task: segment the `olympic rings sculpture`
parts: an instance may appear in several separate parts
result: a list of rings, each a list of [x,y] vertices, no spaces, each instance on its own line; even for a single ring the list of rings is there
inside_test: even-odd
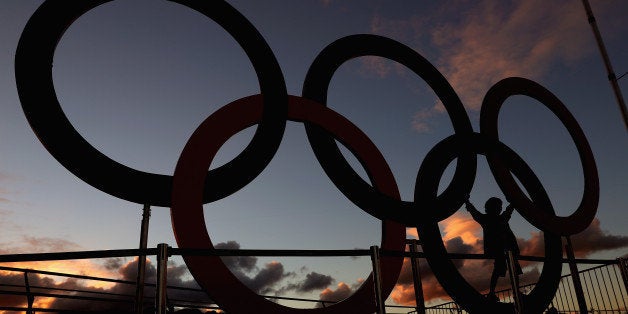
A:
[[[596,214],[599,195],[597,170],[590,146],[578,123],[560,100],[541,85],[523,78],[507,78],[495,84],[485,95],[480,114],[480,133],[474,132],[462,102],[446,79],[429,61],[407,46],[388,38],[372,35],[352,35],[337,40],[325,48],[314,60],[306,76],[301,97],[288,95],[282,73],[271,49],[256,28],[235,9],[223,1],[171,0],[199,12],[212,19],[232,35],[250,59],[259,79],[261,93],[236,100],[213,113],[198,127],[185,146],[172,176],[148,173],[125,166],[107,157],[82,138],[63,113],[53,87],[52,68],[54,52],[65,30],[79,17],[95,7],[112,0],[86,0],[78,1],[46,0],[28,21],[18,44],[15,62],[17,88],[24,112],[33,130],[47,150],[67,169],[85,182],[106,193],[128,201],[171,208],[172,224],[180,248],[214,248],[204,222],[203,205],[231,195],[255,179],[272,159],[282,139],[287,120],[302,122],[317,159],[330,179],[343,194],[361,209],[382,221],[382,249],[403,252],[406,226],[417,227],[427,261],[434,274],[449,295],[468,312],[498,311],[506,313],[515,311],[511,304],[490,303],[465,280],[448,257],[437,223],[450,216],[460,208],[474,184],[478,154],[485,155],[492,173],[505,196],[525,219],[544,233],[546,257],[538,284],[524,299],[523,308],[526,313],[540,313],[548,306],[558,287],[562,264],[561,237],[581,232],[590,224]],[[334,73],[343,62],[361,56],[379,56],[403,64],[426,81],[442,102],[451,120],[455,133],[433,147],[422,162],[417,175],[413,202],[401,201],[395,180],[386,161],[378,149],[356,125],[326,106],[327,89]],[[521,157],[499,140],[497,120],[503,102],[512,95],[523,95],[536,99],[550,109],[566,127],[576,146],[584,174],[584,192],[579,207],[568,217],[558,217],[539,179]],[[233,275],[219,257],[184,256],[185,261],[195,279],[222,308],[231,313],[371,313],[376,309],[371,277],[350,297],[329,307],[317,309],[293,309],[271,302],[255,294]],[[252,140],[238,156],[221,167],[208,171],[215,153],[231,136],[252,125],[258,125]],[[381,261],[383,294],[390,294],[401,272],[402,257],[384,256]],[[367,171],[371,183],[366,182],[353,169],[341,154],[336,142],[341,142],[354,154]],[[449,186],[438,196],[438,184],[446,168],[455,158],[456,168]],[[521,190],[513,175],[521,182],[529,197]]]

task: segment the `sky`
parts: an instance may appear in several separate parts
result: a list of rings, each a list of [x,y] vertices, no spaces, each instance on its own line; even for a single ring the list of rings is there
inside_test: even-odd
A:
[[[573,238],[577,257],[614,258],[628,254],[627,184],[628,136],[580,0],[542,1],[369,1],[349,2],[332,0],[272,1],[227,1],[247,18],[263,36],[277,59],[289,94],[300,96],[306,73],[319,52],[337,39],[354,34],[376,34],[401,42],[421,54],[441,72],[460,97],[475,131],[479,131],[480,106],[485,93],[497,82],[512,75],[534,80],[555,94],[577,120],[589,141],[599,171],[600,199],[596,218],[590,228]],[[55,91],[64,112],[81,136],[106,156],[129,167],[146,172],[172,175],[184,145],[201,122],[219,108],[237,99],[261,92],[252,64],[235,40],[215,22],[188,8],[168,1],[116,0],[99,6],[77,19],[66,31],[55,50],[53,73]],[[142,206],[105,193],[80,180],[51,156],[31,129],[20,104],[15,81],[14,58],[19,37],[28,19],[43,1],[27,0],[3,0],[0,6],[0,250],[1,254],[137,248],[139,241]],[[203,206],[208,233],[216,247],[252,249],[352,249],[380,245],[382,222],[356,207],[334,186],[315,158],[301,123],[288,122],[279,150],[261,174],[247,186],[228,197]],[[344,63],[332,77],[326,104],[360,128],[378,147],[394,174],[403,201],[413,201],[416,174],[429,149],[454,132],[450,120],[431,88],[418,76],[399,64],[377,57],[360,57]],[[540,178],[559,216],[569,216],[578,205],[584,188],[582,171],[574,143],[560,121],[538,101],[522,96],[508,98],[499,114],[499,139],[520,155]],[[253,258],[228,259],[231,270],[256,292],[284,296],[336,299],[348,296],[370,273],[370,258]],[[628,71],[628,3],[620,0],[590,1],[617,76]],[[14,263],[10,265],[134,280],[135,261],[130,258],[37,263]],[[462,209],[438,224],[449,252],[481,253],[481,227]],[[148,247],[163,243],[176,247],[168,208],[152,206]],[[489,196],[503,197],[483,157],[479,156],[477,175],[470,199],[479,209]],[[539,230],[516,213],[510,222],[524,254],[539,254]],[[256,127],[251,127],[231,138],[219,151],[212,169],[229,161],[248,144]],[[414,303],[408,267],[404,267],[400,280],[387,302],[406,305]],[[193,284],[181,258],[172,258],[171,281]],[[489,277],[473,276],[484,264],[467,262],[462,271],[480,289],[486,289]],[[433,277],[425,280],[426,299],[438,303],[444,296]],[[342,151],[363,178],[365,172],[346,149]],[[525,276],[533,282],[537,265],[529,265]],[[40,277],[64,286],[85,284]],[[441,191],[453,171],[451,164],[441,182]],[[408,238],[416,237],[416,230],[408,229]],[[618,82],[626,95],[625,79]],[[49,306],[52,300],[41,300],[41,306]],[[305,308],[312,304],[288,304]],[[6,272],[2,276],[16,279]]]

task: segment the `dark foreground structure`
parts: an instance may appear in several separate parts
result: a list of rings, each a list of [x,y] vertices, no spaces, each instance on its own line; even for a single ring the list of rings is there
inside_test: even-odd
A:
[[[135,281],[124,280],[10,267],[0,266],[0,300],[10,298],[19,301],[10,306],[0,305],[0,311],[8,311],[12,313],[90,313],[94,314],[117,313],[136,313],[138,298]],[[619,258],[614,260],[598,260],[590,259],[564,260],[565,263],[576,263],[583,269],[574,274],[561,275],[558,291],[543,313],[581,313],[575,281],[579,281],[584,296],[585,308],[588,313],[615,313],[620,314],[628,312],[628,259]],[[164,313],[217,313],[222,311],[219,305],[210,300],[202,289],[167,285],[165,270],[158,265],[157,282],[143,285],[146,292],[142,299],[142,313],[155,313],[159,304],[163,303],[167,305]],[[241,256],[252,254],[260,254],[264,256],[353,256],[370,255],[371,251],[361,250],[308,251],[298,250],[214,250],[194,253],[206,255]],[[115,251],[97,251],[7,255],[0,255],[0,261],[5,262],[86,258],[101,257],[118,257],[131,253],[139,253],[139,250],[119,250]],[[417,306],[384,305],[384,313],[467,313],[460,305],[453,301],[427,306],[423,302],[423,296],[417,294]],[[63,289],[58,286],[32,283],[33,278],[39,276],[57,277],[68,280],[108,283],[121,286],[117,293],[105,292],[101,289],[94,288],[76,289]],[[274,296],[259,296],[277,303],[289,301],[294,306],[306,308],[325,308],[337,302]],[[511,304],[515,302],[515,295],[512,289],[496,291],[500,303]],[[402,254],[418,265],[423,259],[423,254],[409,251]],[[485,259],[484,255],[468,254],[451,254],[452,259]],[[413,268],[415,291],[422,292],[421,274],[417,272],[418,268]],[[48,304],[59,304],[55,307],[38,308],[34,306],[40,298],[56,301]],[[525,295],[534,289],[535,284],[520,285],[518,290]],[[17,276],[24,281],[9,283],[2,279],[11,276]],[[525,260],[538,261],[544,259],[539,257],[521,257]],[[158,249],[149,249],[146,254],[157,253]],[[171,249],[171,254],[181,253],[176,249]]]

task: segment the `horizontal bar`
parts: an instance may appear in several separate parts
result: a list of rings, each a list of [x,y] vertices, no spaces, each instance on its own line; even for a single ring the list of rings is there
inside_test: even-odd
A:
[[[64,252],[40,253],[16,254],[0,255],[0,263],[13,262],[43,261],[62,260],[87,259],[118,257],[125,257],[143,255],[156,255],[157,250],[156,248],[147,250],[133,249],[111,250],[86,251]]]
[[[341,257],[370,256],[370,251],[366,249],[338,250],[273,250],[267,249],[263,250],[255,249],[191,249],[173,248],[169,250],[171,255],[210,256],[276,256],[299,257]],[[118,257],[134,257],[140,255],[157,255],[157,248],[151,248],[149,249],[133,249],[111,250],[66,252],[46,253],[16,254],[0,255],[0,263],[15,262],[86,259]],[[421,252],[414,253],[402,251],[381,250],[381,256],[388,256],[426,258],[427,253]],[[481,254],[473,254],[447,253],[449,259],[491,259],[494,257]],[[618,260],[612,259],[575,259],[576,263],[583,264],[616,264]],[[518,256],[517,260],[534,261],[543,262],[546,258],[535,256]],[[569,260],[563,258],[561,262],[565,263]]]
[[[172,248],[169,252],[173,255],[209,256],[267,256],[308,257],[329,257],[370,256],[370,251],[365,249],[341,250],[287,250],[255,249],[239,249],[235,250],[231,249],[190,249]]]
[[[102,298],[81,296],[71,295],[65,295],[45,293],[35,292],[27,293],[29,292],[13,291],[0,291],[0,295],[16,295],[40,297],[60,298],[67,299],[73,299],[91,301],[115,302],[122,302],[129,303],[134,301],[132,300],[119,299],[111,298]]]

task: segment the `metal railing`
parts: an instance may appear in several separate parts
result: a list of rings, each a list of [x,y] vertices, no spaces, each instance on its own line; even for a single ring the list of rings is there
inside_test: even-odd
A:
[[[612,313],[623,314],[628,313],[628,302],[627,277],[628,263],[626,259],[618,259],[616,260],[609,260],[605,263],[579,271],[578,275],[581,280],[587,306],[588,313]],[[566,274],[561,277],[560,284],[550,307],[556,309],[556,313],[580,313],[579,305],[577,299],[572,274]],[[426,313],[468,313],[452,301],[437,305],[426,307]],[[497,297],[503,302],[514,303],[512,289],[505,289],[496,292]],[[519,289],[524,294],[530,292],[536,284],[521,285]],[[601,260],[590,260],[594,262],[601,262]]]
[[[308,256],[312,257],[351,256],[370,256],[376,266],[380,254],[383,256],[398,255],[411,258],[416,262],[424,257],[423,252],[387,252],[373,246],[370,250],[228,250],[224,249],[198,250],[170,248],[164,243],[156,248],[140,249],[51,253],[0,255],[0,263],[16,262],[87,259],[119,257],[157,256],[158,282],[144,284],[154,290],[153,296],[144,296],[141,301],[142,305],[147,301],[156,305],[156,313],[166,313],[178,308],[219,309],[218,305],[206,298],[202,301],[168,298],[168,291],[183,290],[194,291],[202,295],[204,290],[186,287],[166,286],[164,266],[169,256],[177,255],[228,256]],[[117,302],[127,304],[131,314],[138,297],[133,293],[118,294],[84,289],[67,289],[29,284],[29,275],[34,274],[50,276],[59,276],[81,280],[92,280],[127,285],[133,290],[138,282],[62,273],[0,266],[0,271],[22,272],[24,276],[24,285],[4,284],[0,281],[0,295],[24,296],[26,302],[24,307],[3,307],[0,300],[0,310],[24,312],[28,314],[39,312],[55,312],[64,313],[64,309],[35,308],[33,305],[36,298],[72,299],[93,302]],[[628,262],[624,259],[609,260],[591,259],[575,259],[574,262],[581,264],[600,264],[597,266],[579,271],[578,277],[582,283],[588,313],[627,313],[628,293],[626,289],[628,281]],[[579,309],[572,276],[568,274],[562,277],[558,290],[551,305],[561,313],[578,313]],[[377,295],[381,313],[385,313],[387,309],[406,310],[402,313],[440,313],[465,313],[460,307],[452,301],[434,306],[421,307],[411,306],[386,305],[381,295]],[[270,299],[318,303],[324,306],[335,302],[307,299],[269,296],[264,296]],[[498,298],[503,302],[513,302],[512,289],[497,291]],[[486,256],[477,254],[449,254],[452,259],[486,259]],[[543,261],[542,257],[519,256],[520,260]],[[533,288],[534,284],[520,286],[520,291],[525,293]],[[375,266],[374,273],[378,277],[378,270]]]

